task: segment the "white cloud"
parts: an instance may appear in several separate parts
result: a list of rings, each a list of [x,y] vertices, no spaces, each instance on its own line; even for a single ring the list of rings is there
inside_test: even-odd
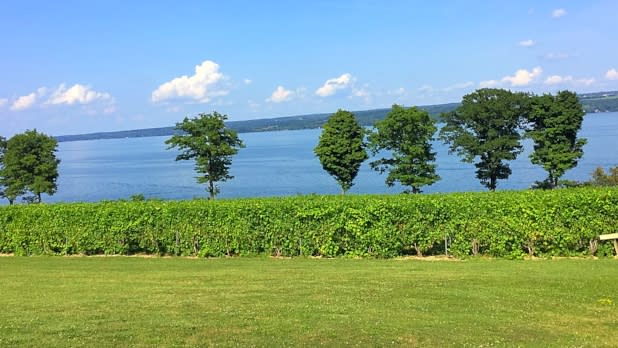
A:
[[[33,106],[36,102],[37,98],[37,94],[34,92],[24,96],[20,96],[19,98],[14,101],[10,109],[16,111],[24,110],[29,108]]]
[[[563,84],[564,83],[573,81],[573,77],[572,76],[568,76],[552,75],[547,78],[544,82],[544,84],[549,85]]]
[[[487,80],[485,81],[481,81],[479,84],[480,88],[491,88],[497,86],[499,83],[499,81],[495,80]]]
[[[339,77],[330,79],[325,82],[324,85],[316,90],[315,94],[322,97],[330,96],[336,93],[337,90],[343,89],[349,86],[352,81],[352,75],[348,73],[344,73]]]
[[[516,71],[514,75],[510,76],[504,76],[500,81],[492,80],[480,81],[480,88],[487,88],[505,85],[513,87],[518,87],[527,86],[542,74],[542,70],[541,67],[536,67],[529,71],[525,69],[520,69]]]
[[[279,103],[290,100],[294,92],[287,90],[282,86],[278,86],[274,92],[272,93],[270,97],[265,100],[268,102]]]
[[[352,96],[357,97],[368,97],[370,96],[369,92],[364,89],[354,89],[352,93]]]
[[[581,78],[583,79],[578,79],[573,81],[575,85],[582,86],[589,86],[595,83],[596,81],[596,79],[592,78]]]
[[[424,85],[418,88],[418,90],[419,92],[424,93],[429,93],[434,91],[433,87],[429,85]]]
[[[556,53],[553,53],[551,52],[546,54],[545,53],[544,58],[547,60],[562,60],[567,59],[571,56],[567,53],[560,52]]]
[[[195,67],[195,74],[191,76],[184,75],[173,79],[160,85],[156,90],[152,92],[151,99],[154,103],[169,99],[180,98],[187,98],[192,99],[201,103],[207,103],[214,97],[227,95],[229,91],[217,85],[226,79],[226,76],[219,72],[219,65],[213,61],[207,60],[196,66]]]
[[[395,90],[391,90],[387,91],[388,96],[389,95],[393,95],[400,96],[405,94],[406,93],[406,89],[402,87],[399,88]]]
[[[182,111],[182,107],[178,105],[172,105],[174,106],[170,106],[165,109],[166,112],[174,113],[178,113]]]
[[[552,11],[552,17],[555,18],[559,18],[564,16],[568,13],[567,12],[564,8],[559,8]]]
[[[540,67],[536,67],[530,72],[524,69],[520,69],[516,71],[515,75],[511,76],[507,76],[502,79],[503,82],[508,82],[512,86],[525,86],[529,84],[533,80],[538,77],[542,74],[542,70]]]
[[[544,82],[544,84],[549,85],[561,85],[568,84],[576,86],[589,86],[595,83],[597,81],[593,78],[586,78],[576,79],[569,75],[565,76],[556,75],[552,75],[547,78]]]
[[[43,105],[67,105],[80,104],[84,105],[96,102],[103,102],[106,107],[103,111],[105,113],[110,113],[116,110],[113,97],[108,93],[95,91],[88,86],[77,84],[67,88],[65,84],[61,84],[55,88],[40,87],[35,91],[27,95],[21,96],[12,103],[11,110],[17,111],[27,109],[33,107],[37,102],[41,101]],[[96,113],[96,110],[88,109],[88,113]],[[49,96],[43,103],[44,97]]]
[[[250,85],[253,81],[250,79],[247,78],[243,80],[243,83],[246,85]]]
[[[372,97],[370,92],[365,88],[369,87],[367,86],[364,87],[359,89],[355,88],[353,88],[351,95],[348,97],[352,98],[356,97],[357,98],[362,98],[364,103],[367,104],[371,104],[372,100]]]
[[[259,111],[260,105],[260,104],[255,102],[252,100],[248,100],[247,103],[251,111],[251,112],[255,112]]]
[[[612,68],[608,70],[605,75],[605,78],[609,80],[618,80],[618,71],[614,68]]]
[[[518,43],[520,46],[525,47],[531,47],[535,45],[537,43],[533,40],[529,39],[527,40],[523,40]]]
[[[445,92],[448,92],[453,90],[469,88],[475,84],[471,81],[466,81],[468,82],[459,83],[449,86],[445,88],[444,89]]]
[[[65,84],[60,84],[56,89],[45,103],[45,104],[58,105],[62,104],[71,105],[78,103],[79,104],[88,104],[99,101],[103,101],[112,102],[113,100],[112,96],[108,93],[104,92],[93,91],[89,86],[85,86],[80,84],[76,84],[68,88],[66,88]]]
[[[0,107],[4,106],[8,104],[8,99],[6,98],[0,98]]]

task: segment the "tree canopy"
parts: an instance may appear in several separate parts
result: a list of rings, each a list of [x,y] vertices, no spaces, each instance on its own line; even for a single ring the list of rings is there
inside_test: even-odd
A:
[[[319,158],[321,164],[324,170],[334,177],[342,189],[342,193],[346,192],[353,186],[353,182],[357,175],[361,165],[368,157],[364,143],[365,131],[358,123],[353,113],[340,109],[330,117],[323,127],[319,142],[314,151]]]
[[[520,130],[523,121],[527,114],[529,99],[527,94],[521,93],[515,93],[502,89],[480,89],[463,97],[461,106],[454,111],[443,115],[446,125],[441,129],[440,137],[444,142],[450,144],[449,152],[458,154],[464,162],[474,163],[476,168],[476,176],[482,184],[491,190],[495,190],[497,186],[497,180],[509,178],[511,170],[507,162],[515,159],[522,150]]]
[[[215,111],[211,114],[200,113],[197,117],[189,119],[185,117],[183,121],[176,124],[175,129],[183,133],[174,135],[164,142],[169,145],[168,149],[178,148],[180,151],[175,160],[195,160],[195,170],[200,175],[196,177],[198,183],[208,183],[207,190],[212,200],[220,191],[216,183],[226,181],[233,178],[229,173],[229,168],[232,162],[232,158],[244,144],[238,137],[237,132],[227,128],[224,122],[228,115],[222,115]]]
[[[436,130],[435,124],[427,112],[416,107],[406,108],[394,104],[384,120],[376,122],[374,131],[369,137],[369,147],[374,155],[389,153],[390,157],[383,157],[371,162],[370,166],[381,173],[389,171],[385,181],[388,186],[393,186],[396,181],[405,186],[410,186],[412,193],[420,193],[423,186],[433,184],[441,178],[436,174],[435,154],[432,150],[431,141]]]
[[[40,133],[35,130],[28,130],[24,133],[15,135],[5,142],[2,161],[3,167],[0,173],[0,186],[4,186],[3,196],[12,204],[18,196],[31,192],[34,196],[32,200],[36,202],[41,202],[43,193],[53,195],[57,191],[58,165],[61,161],[56,158],[57,142],[53,137]]]
[[[585,114],[576,94],[569,91],[559,91],[556,96],[549,94],[532,97],[530,113],[528,119],[530,127],[526,133],[534,142],[534,152],[530,155],[531,163],[542,166],[548,173],[545,186],[552,188],[557,187],[559,179],[563,176],[566,171],[576,166],[579,160],[583,155],[583,147],[586,143],[586,139],[577,138],[577,134],[581,128]]]
[[[604,167],[598,167],[593,171],[592,175],[592,179],[585,184],[596,186],[618,186],[618,166],[608,168],[607,174],[603,168]]]
[[[0,198],[4,198],[5,197],[4,190],[5,190],[3,176],[2,176],[4,165],[4,153],[6,150],[7,143],[6,138],[0,136]]]

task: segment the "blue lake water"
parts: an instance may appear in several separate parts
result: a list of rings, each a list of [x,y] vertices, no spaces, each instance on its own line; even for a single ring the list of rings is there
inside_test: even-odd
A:
[[[175,161],[176,151],[166,149],[164,142],[168,137],[150,137],[86,141],[64,142],[59,144],[57,156],[61,159],[57,193],[51,197],[44,196],[43,201],[92,201],[128,198],[134,194],[144,194],[147,198],[182,199],[208,196],[204,186],[196,184],[192,161]],[[231,173],[236,178],[220,184],[221,191],[219,198],[260,196],[274,196],[319,193],[324,194],[339,193],[339,188],[334,179],[324,172],[313,151],[318,141],[321,129],[307,130],[239,134],[246,145],[233,159]],[[577,167],[567,172],[564,179],[587,180],[594,169],[599,166],[606,168],[618,165],[618,113],[586,115],[580,136],[588,139],[584,156]],[[439,142],[434,142],[434,149],[437,153],[437,168],[442,180],[433,185],[424,188],[424,192],[480,191],[485,190],[475,177],[473,164],[462,163],[458,157],[448,154],[447,146]],[[511,165],[513,173],[508,180],[499,181],[498,189],[528,189],[535,181],[544,179],[546,174],[540,167],[532,165],[528,157],[532,145],[528,140],[525,144],[525,150]],[[388,188],[384,183],[385,176],[371,170],[365,161],[350,193],[397,193],[402,191],[401,187]]]

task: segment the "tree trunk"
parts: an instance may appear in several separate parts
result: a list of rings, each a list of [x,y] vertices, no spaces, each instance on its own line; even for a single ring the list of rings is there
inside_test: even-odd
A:
[[[413,243],[413,246],[417,254],[417,257],[421,257],[423,256],[421,250],[417,244],[418,243]]]
[[[496,189],[497,184],[497,180],[496,176],[492,176],[490,179],[490,185],[489,187],[490,191],[495,191]]]
[[[472,252],[473,256],[477,256],[479,252],[479,243],[477,239],[473,239],[471,245],[472,243]]]
[[[215,198],[215,192],[214,183],[211,179],[209,182],[209,188],[208,190],[210,194],[210,200],[214,200]]]
[[[590,249],[590,254],[594,256],[598,248],[598,240],[593,238],[594,239],[590,239],[589,243]]]
[[[41,197],[41,193],[39,192],[36,194],[37,198],[37,203],[41,203],[42,201]]]
[[[555,189],[557,186],[557,179],[552,172],[549,172],[548,177],[548,181],[550,185],[550,189]]]
[[[553,177],[553,187],[551,188],[557,188],[558,186],[558,177]]]

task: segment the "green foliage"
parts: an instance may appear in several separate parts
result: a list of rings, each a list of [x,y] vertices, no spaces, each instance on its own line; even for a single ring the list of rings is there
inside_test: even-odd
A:
[[[614,233],[618,224],[618,188],[590,188],[562,189],[563,190],[423,195],[361,196],[313,196],[228,200],[154,201],[19,205],[0,207],[0,253],[15,253],[21,255],[50,254],[121,254],[144,253],[149,254],[211,256],[262,254],[288,256],[360,256],[391,257],[411,254],[428,255],[444,254],[444,239],[448,241],[448,252],[457,256],[484,255],[499,257],[594,255],[607,242],[598,240],[599,234]]]
[[[334,113],[325,124],[317,146],[314,150],[320,161],[324,170],[334,177],[341,187],[343,193],[350,189],[362,163],[368,158],[365,148],[364,141],[365,130],[358,124],[353,113],[341,109]]]
[[[587,184],[594,186],[618,186],[618,166],[614,166],[616,167],[609,168],[607,174],[602,167],[597,167],[592,174],[592,178]]]
[[[41,193],[53,195],[57,188],[56,181],[58,177],[58,165],[60,161],[56,157],[57,142],[54,138],[33,130],[29,130],[24,133],[15,135],[7,141],[2,140],[3,154],[2,162],[3,166],[0,172],[0,186],[4,186],[3,196],[12,204],[17,197],[30,192],[33,196],[24,198],[26,201],[41,202]]]
[[[225,181],[234,177],[229,174],[229,168],[231,164],[233,155],[237,154],[239,148],[243,148],[244,144],[238,137],[236,132],[225,127],[224,122],[228,116],[220,114],[215,111],[211,114],[200,113],[197,117],[190,119],[186,118],[181,122],[176,124],[176,129],[183,133],[174,135],[165,142],[169,149],[177,147],[181,152],[175,160],[195,160],[195,171],[201,175],[196,178],[198,183],[207,183],[210,198],[214,199],[220,188],[214,183]]]
[[[440,135],[442,140],[450,144],[450,151],[459,154],[464,162],[474,163],[477,169],[476,176],[488,189],[495,190],[499,179],[505,179],[510,176],[511,170],[507,162],[515,159],[522,150],[519,131],[523,119],[528,113],[528,94],[516,93],[501,89],[480,89],[463,97],[462,105],[454,111],[443,115],[446,124],[441,130]]]
[[[145,201],[146,199],[144,195],[142,194],[135,194],[130,196],[130,201]]]
[[[6,138],[0,136],[0,198],[4,198],[5,194],[4,190],[5,190],[3,177],[4,159],[4,153],[6,150],[7,143]]]
[[[603,167],[597,167],[593,172],[590,180],[583,182],[567,180],[560,180],[558,183],[558,187],[563,188],[588,187],[605,187],[618,186],[618,166],[607,169],[607,174]],[[532,189],[548,189],[555,188],[546,180],[541,182],[536,182]]]
[[[435,157],[436,153],[432,151],[432,146],[430,142],[436,130],[435,122],[430,118],[428,113],[416,107],[406,108],[398,105],[394,105],[383,121],[378,121],[375,125],[375,130],[369,137],[369,145],[374,155],[384,151],[389,152],[392,157],[379,159],[370,163],[371,167],[381,173],[388,171],[386,183],[389,187],[398,181],[403,185],[412,187],[412,193],[420,193],[422,186],[433,184],[441,178],[436,173]]]
[[[526,133],[534,142],[534,151],[530,156],[532,163],[542,166],[549,173],[545,183],[548,188],[554,188],[558,186],[560,177],[568,170],[576,166],[579,159],[583,154],[583,150],[586,140],[577,138],[577,134],[581,127],[583,120],[584,112],[576,94],[568,91],[561,91],[555,96],[550,94],[532,97],[531,108],[528,120],[530,127]]]

